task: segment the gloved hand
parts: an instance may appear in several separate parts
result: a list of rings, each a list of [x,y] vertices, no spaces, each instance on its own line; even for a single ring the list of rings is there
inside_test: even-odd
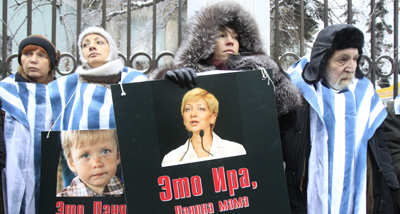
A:
[[[185,88],[185,86],[189,89],[195,88],[193,87],[198,84],[196,79],[197,77],[195,70],[191,68],[183,67],[185,68],[181,68],[173,70],[167,71],[165,78],[170,80],[175,83],[180,85],[181,88]]]

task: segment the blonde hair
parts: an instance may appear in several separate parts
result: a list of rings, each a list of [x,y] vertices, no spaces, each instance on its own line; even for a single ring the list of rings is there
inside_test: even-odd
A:
[[[62,131],[61,134],[61,143],[64,155],[66,159],[70,158],[71,147],[73,146],[77,148],[79,148],[83,143],[88,142],[95,142],[100,140],[101,139],[112,139],[117,146],[118,149],[118,141],[116,131],[115,129],[105,129],[103,130],[74,130]]]
[[[206,90],[201,88],[194,88],[186,93],[183,98],[182,100],[181,109],[181,113],[183,117],[184,110],[187,102],[191,101],[195,101],[201,99],[203,99],[207,104],[208,109],[209,109],[211,114],[216,114],[217,117],[218,115],[219,107],[219,103],[215,96]],[[214,122],[214,126],[210,127],[212,131],[215,125],[215,123]]]

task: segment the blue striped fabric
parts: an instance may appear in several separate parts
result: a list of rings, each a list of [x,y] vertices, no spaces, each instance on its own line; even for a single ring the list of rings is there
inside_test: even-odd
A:
[[[310,85],[304,82],[301,73],[310,59],[304,57],[287,71],[292,81],[300,90],[304,97],[310,105],[310,126],[311,151],[309,160],[308,203],[308,213],[366,213],[366,185],[367,151],[368,141],[386,118],[387,113],[382,102],[367,78],[355,79],[348,89],[336,91],[326,87],[320,81],[314,85]]]
[[[54,120],[55,121],[53,130],[76,130],[99,129],[115,129],[115,122],[111,92],[110,87],[104,85],[81,82],[77,74],[71,74],[58,79],[49,84],[49,90]],[[121,83],[138,82],[147,80],[147,76],[137,71],[127,67],[124,67],[121,74]]]
[[[40,84],[20,82],[15,82],[15,75],[11,75],[0,82],[0,97],[3,103],[2,109],[6,112],[4,135],[5,133],[6,151],[7,152],[5,173],[6,177],[6,210],[10,213],[20,213],[20,210],[31,210],[33,211],[38,209],[38,204],[40,185],[40,169],[41,147],[41,131],[49,130],[52,121],[51,110],[47,90],[47,86]]]
[[[400,95],[399,95],[395,98],[394,103],[394,107],[395,113],[396,115],[400,115]]]

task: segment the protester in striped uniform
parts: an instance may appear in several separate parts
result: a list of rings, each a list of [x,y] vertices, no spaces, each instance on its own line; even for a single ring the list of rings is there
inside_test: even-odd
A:
[[[386,129],[385,127],[385,132],[390,142],[389,146],[391,153],[393,163],[399,184],[400,182],[400,95],[395,98],[394,102],[390,103],[387,107],[388,115],[385,121]],[[397,204],[399,211],[400,209],[400,190],[398,190],[397,193]]]
[[[38,209],[40,178],[41,138],[41,131],[49,130],[52,121],[50,104],[46,85],[54,79],[54,69],[58,64],[60,57],[60,53],[55,48],[53,44],[41,35],[30,35],[19,43],[18,60],[19,63],[18,72],[9,76],[0,82],[0,97],[2,101],[2,109],[5,113],[4,124],[4,134],[7,155],[6,159],[5,178],[5,208],[8,214],[33,213]]]
[[[110,84],[138,82],[147,80],[147,76],[131,68],[124,66],[122,62],[118,57],[118,51],[115,42],[109,33],[102,28],[98,27],[89,27],[80,34],[78,40],[78,48],[82,65],[78,67],[75,73],[66,76],[58,79],[49,84],[49,91],[53,114],[54,124],[52,130],[76,130],[99,129],[116,129]],[[64,187],[70,184],[75,175],[66,166],[65,158],[63,161],[63,173]]]
[[[384,106],[369,80],[362,73],[359,65],[364,43],[363,33],[352,25],[340,24],[328,26],[320,32],[314,43],[310,58],[304,57],[288,69],[288,73],[292,81],[300,90],[306,102],[303,108],[297,111],[297,120],[293,129],[282,133],[282,144],[286,166],[286,174],[292,213],[395,213],[392,191],[398,188],[398,184],[391,161],[388,146],[388,141],[383,131],[384,127],[382,124],[387,114]]]
[[[118,57],[118,52],[116,44],[110,34],[100,27],[89,27],[82,32],[79,36],[78,43],[81,64],[74,73],[58,79],[49,85],[49,90],[53,113],[54,121],[54,125],[53,130],[73,130],[96,129],[115,129],[115,124],[114,113],[111,92],[109,85],[120,83],[138,82],[147,80],[147,76],[137,71],[123,65],[123,62]]]

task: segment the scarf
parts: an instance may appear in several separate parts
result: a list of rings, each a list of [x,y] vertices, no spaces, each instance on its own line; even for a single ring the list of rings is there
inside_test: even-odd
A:
[[[309,176],[307,194],[307,200],[308,213],[366,213],[366,186],[367,154],[368,140],[373,136],[376,130],[382,123],[386,117],[387,113],[382,102],[367,78],[357,79],[346,89],[339,91],[333,90],[319,82],[314,85],[306,84],[301,75],[309,60],[306,56],[289,68],[288,73],[292,81],[300,90],[303,96],[310,105],[310,127],[311,151],[309,159]]]
[[[95,76],[106,76],[118,74],[123,68],[124,66],[121,60],[117,59],[106,63],[103,65],[96,68],[92,68],[88,66],[80,66],[76,69],[75,73],[80,75]]]

